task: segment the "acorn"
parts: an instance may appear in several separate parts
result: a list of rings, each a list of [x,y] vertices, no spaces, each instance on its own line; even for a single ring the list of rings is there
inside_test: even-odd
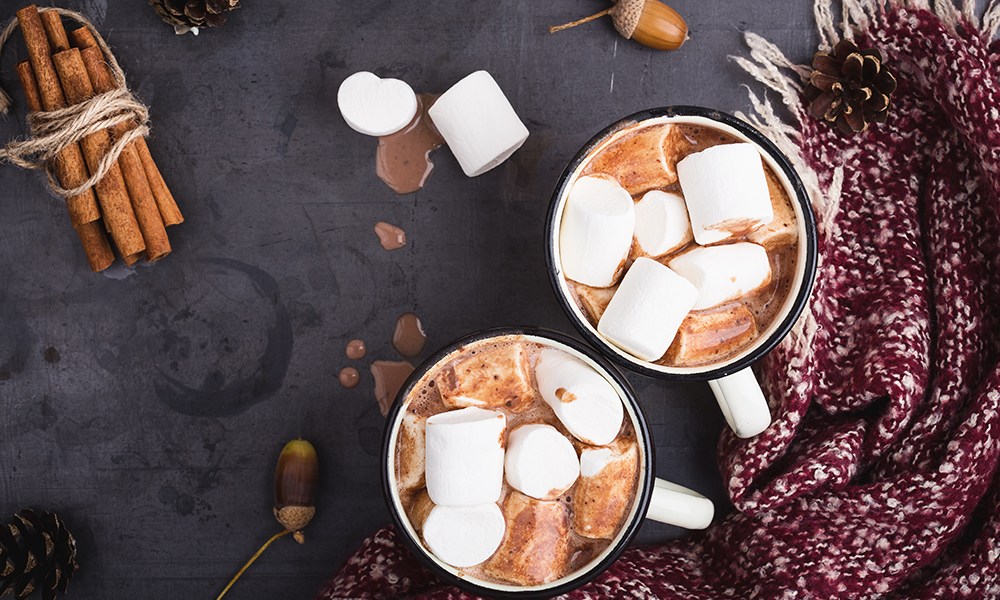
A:
[[[310,442],[302,439],[296,439],[287,443],[279,456],[274,479],[275,490],[273,511],[276,519],[286,530],[294,532],[294,537],[300,544],[304,542],[303,530],[315,515],[314,502],[319,470],[316,450]]]
[[[273,514],[284,529],[269,538],[250,558],[229,582],[215,600],[221,600],[247,570],[275,541],[289,534],[301,545],[305,540],[303,530],[314,517],[316,510],[314,505],[319,471],[318,457],[315,449],[311,443],[300,438],[288,442],[283,448],[279,456],[274,477],[274,499]]]
[[[553,33],[574,27],[610,15],[619,34],[626,39],[632,39],[650,48],[661,50],[675,50],[681,47],[688,38],[687,24],[677,11],[659,0],[614,0],[615,4],[611,7],[582,19],[561,25],[550,27],[548,32]]]

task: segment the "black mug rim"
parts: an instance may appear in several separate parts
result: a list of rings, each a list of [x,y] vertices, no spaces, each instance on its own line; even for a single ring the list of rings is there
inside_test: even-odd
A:
[[[655,475],[655,449],[646,417],[636,393],[622,372],[610,361],[594,348],[558,331],[537,327],[498,327],[478,331],[460,338],[448,344],[421,363],[401,387],[387,415],[381,446],[381,465],[383,496],[394,524],[407,547],[423,565],[444,581],[466,591],[480,596],[508,599],[546,598],[567,593],[593,580],[609,568],[633,540],[645,519],[653,490]],[[645,470],[637,492],[637,503],[632,520],[623,526],[624,532],[614,546],[599,563],[562,584],[541,590],[506,591],[489,588],[458,577],[437,564],[418,540],[414,539],[407,530],[404,520],[406,516],[398,512],[393,501],[393,495],[397,494],[390,479],[389,455],[393,431],[397,428],[404,401],[422,377],[446,357],[463,346],[492,338],[518,335],[531,336],[551,340],[579,352],[600,366],[623,391],[635,417],[634,425],[640,437],[645,457]]]
[[[703,381],[721,378],[742,370],[772,350],[790,331],[807,304],[815,279],[818,249],[816,224],[808,194],[803,183],[789,160],[774,143],[748,122],[721,111],[698,106],[676,105],[642,110],[618,120],[603,129],[589,140],[576,154],[559,177],[550,202],[545,231],[545,252],[548,275],[555,294],[566,315],[585,340],[618,365],[635,372],[658,379],[684,381]],[[766,151],[786,176],[801,208],[805,237],[806,250],[802,284],[797,291],[791,310],[768,338],[740,359],[729,364],[693,373],[670,373],[651,368],[638,359],[629,360],[612,349],[610,343],[594,333],[577,315],[570,299],[561,290],[561,275],[556,271],[554,251],[557,232],[554,231],[558,205],[572,175],[595,148],[612,134],[626,127],[648,120],[663,117],[702,117],[732,127]]]

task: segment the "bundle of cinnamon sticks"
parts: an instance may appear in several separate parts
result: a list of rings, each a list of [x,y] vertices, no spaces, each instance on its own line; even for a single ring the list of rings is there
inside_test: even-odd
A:
[[[181,223],[184,219],[143,138],[139,137],[126,146],[105,176],[90,189],[66,199],[71,221],[83,247],[92,271],[103,271],[115,261],[111,242],[126,264],[131,266],[141,259],[156,261],[170,253],[171,249],[165,227]],[[34,112],[59,110],[88,100],[99,94],[114,90],[118,84],[93,34],[85,27],[67,32],[60,15],[53,10],[40,11],[33,5],[16,12],[29,59],[16,67],[29,110]],[[126,122],[90,134],[64,148],[55,159],[52,168],[60,185],[67,190],[79,187],[95,172],[116,141],[139,124]]]

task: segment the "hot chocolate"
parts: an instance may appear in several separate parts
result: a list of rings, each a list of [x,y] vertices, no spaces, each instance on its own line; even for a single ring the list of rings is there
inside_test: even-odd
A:
[[[529,586],[551,582],[581,569],[604,551],[623,528],[636,496],[640,476],[641,452],[635,429],[615,388],[592,367],[567,352],[514,335],[471,343],[448,356],[425,374],[408,395],[395,447],[395,481],[407,518],[430,553],[460,571],[460,576],[497,584]]]
[[[708,124],[660,123],[636,125],[600,147],[581,165],[566,202],[560,237],[563,274],[574,300],[597,331],[612,343],[641,360],[672,367],[695,367],[724,362],[752,346],[777,319],[794,284],[799,237],[791,198],[774,171],[760,156],[760,149]]]

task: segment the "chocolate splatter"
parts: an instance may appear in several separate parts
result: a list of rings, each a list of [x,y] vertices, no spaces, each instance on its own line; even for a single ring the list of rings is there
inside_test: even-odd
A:
[[[390,188],[400,194],[407,194],[421,190],[435,166],[430,159],[431,153],[443,144],[444,140],[433,124],[427,112],[437,98],[435,95],[421,94],[417,96],[418,110],[413,120],[402,130],[393,134],[379,138],[376,160],[376,173]]]
[[[427,338],[420,321],[417,315],[411,312],[407,312],[398,317],[393,336],[392,343],[395,349],[405,358],[412,358],[418,356],[425,346]]]
[[[404,230],[399,227],[380,220],[374,227],[375,233],[378,237],[383,249],[390,251],[399,249],[406,245],[406,234]]]
[[[387,415],[389,408],[405,382],[415,369],[410,363],[401,361],[386,361],[380,360],[374,362],[370,368],[374,381],[374,395],[380,411],[383,416]]]
[[[359,360],[365,357],[367,353],[366,343],[360,339],[353,339],[346,345],[345,353],[348,358],[352,360]]]
[[[355,367],[345,367],[339,372],[338,379],[341,385],[347,389],[351,389],[357,386],[360,380],[360,373]]]

